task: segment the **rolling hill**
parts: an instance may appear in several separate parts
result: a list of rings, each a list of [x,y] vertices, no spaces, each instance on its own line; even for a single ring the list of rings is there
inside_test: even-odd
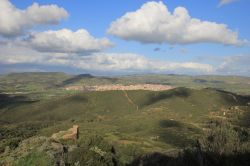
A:
[[[80,133],[80,139],[78,143],[80,150],[84,147],[84,153],[90,153],[94,141],[94,147],[102,145],[104,149],[110,147],[116,149],[116,154],[121,162],[125,165],[133,160],[140,155],[148,153],[157,152],[165,154],[177,154],[185,148],[192,147],[198,138],[199,139],[210,130],[212,125],[222,122],[227,122],[232,124],[233,128],[244,135],[244,142],[250,142],[249,131],[250,123],[250,97],[222,90],[209,87],[203,88],[192,83],[193,88],[179,87],[190,76],[162,76],[161,84],[167,84],[164,79],[168,78],[168,84],[172,81],[183,82],[179,84],[176,84],[176,88],[164,91],[131,90],[93,91],[66,91],[61,88],[68,85],[85,84],[95,84],[99,81],[99,85],[108,84],[116,84],[125,79],[124,84],[145,83],[152,83],[150,77],[153,79],[155,84],[160,83],[156,78],[161,76],[128,76],[114,78],[96,77],[89,75],[71,76],[60,73],[45,73],[41,74],[33,73],[25,74],[29,75],[25,79],[23,74],[4,76],[1,80],[1,85],[8,86],[10,82],[10,89],[2,86],[4,93],[0,93],[0,159],[4,161],[9,160],[13,162],[8,156],[16,156],[28,145],[24,142],[32,142],[32,146],[39,148],[44,146],[54,132],[56,133],[62,130],[66,130],[75,124],[79,125]],[[218,80],[223,79],[226,83],[228,78],[209,78],[205,81],[200,76],[197,84],[210,84],[211,80]],[[35,156],[29,156],[38,160],[43,159],[46,155],[39,153]],[[30,86],[29,80],[39,89],[26,88]],[[249,78],[240,78],[246,83]],[[22,86],[15,87],[16,81]],[[43,143],[38,146],[38,141],[46,141]],[[91,158],[94,154],[86,154]],[[220,84],[220,82],[214,82],[213,84]],[[47,97],[53,94],[55,97]],[[103,139],[103,141],[99,141],[99,137]],[[78,156],[80,152],[73,155]],[[28,161],[22,161],[27,164]],[[148,82],[143,79],[147,78]],[[88,149],[85,148],[92,145]]]
[[[176,87],[184,87],[197,89],[201,89],[209,87],[241,94],[250,95],[250,77],[234,76],[199,76],[177,75],[141,75],[119,76],[109,77],[99,76],[95,76],[88,74],[73,75],[69,75],[64,73],[33,73],[15,73],[4,75],[0,78],[0,92],[30,92],[35,93],[51,90],[49,91],[62,90],[60,89],[66,86],[83,85],[87,85],[85,86],[94,85],[123,84],[123,85],[146,84],[157,84],[168,85]]]
[[[167,91],[154,92],[150,91],[116,91],[94,92],[86,92],[50,100],[35,101],[29,102],[23,98],[11,99],[19,102],[12,102],[1,104],[0,117],[1,124],[8,124],[15,125],[26,123],[41,123],[48,124],[48,127],[39,131],[41,134],[50,135],[58,130],[72,125],[72,123],[76,123],[80,125],[81,134],[91,131],[102,135],[113,141],[119,141],[124,140],[133,143],[145,142],[145,149],[151,150],[158,149],[178,148],[178,146],[184,146],[187,142],[191,141],[193,137],[199,135],[204,127],[210,120],[228,118],[233,122],[237,122],[236,118],[231,117],[231,114],[238,115],[235,110],[228,110],[237,106],[246,114],[249,109],[247,104],[250,100],[248,97],[240,96],[232,93],[210,89],[195,90],[184,88],[178,88]],[[159,136],[160,141],[153,141],[149,139],[155,136]],[[227,115],[223,115],[225,111]]]

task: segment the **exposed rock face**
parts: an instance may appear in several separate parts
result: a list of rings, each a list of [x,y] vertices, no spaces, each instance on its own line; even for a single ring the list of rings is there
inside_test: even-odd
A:
[[[53,139],[58,140],[62,139],[63,140],[74,140],[76,141],[79,137],[79,126],[77,125],[72,125],[74,126],[66,131],[59,131],[58,133],[54,133],[52,136]]]
[[[101,85],[87,86],[79,85],[69,86],[65,87],[65,90],[76,90],[85,91],[83,90],[90,91],[101,91],[118,90],[145,90],[156,91],[160,91],[172,89],[174,88],[171,86],[166,85],[152,84],[142,84],[128,85],[116,84],[112,84],[110,85]]]

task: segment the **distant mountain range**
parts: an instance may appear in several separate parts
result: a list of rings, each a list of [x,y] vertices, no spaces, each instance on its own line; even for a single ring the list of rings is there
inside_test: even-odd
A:
[[[41,91],[47,89],[55,89],[62,88],[68,86],[82,85],[89,86],[98,85],[121,84],[125,85],[144,84],[155,84],[168,85],[176,87],[182,87],[195,88],[197,89],[209,87],[233,92],[243,94],[250,94],[250,77],[236,76],[231,76],[203,75],[199,76],[179,75],[172,74],[166,75],[153,74],[143,75],[138,75],[118,76],[114,77],[98,76],[94,76],[90,74],[70,75],[65,73],[59,72],[30,72],[26,73],[14,73],[6,75],[2,75],[0,78],[0,91],[4,92],[19,91],[23,92],[36,91]]]

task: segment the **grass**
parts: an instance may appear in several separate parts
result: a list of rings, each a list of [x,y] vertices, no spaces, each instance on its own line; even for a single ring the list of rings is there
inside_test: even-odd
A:
[[[249,89],[249,78],[243,77],[223,77],[211,76],[207,78],[201,76],[197,77],[185,76],[160,75],[128,76],[113,78],[87,76],[83,75],[78,77],[68,76],[61,73],[46,73],[42,74],[32,73],[33,76],[27,77],[27,80],[21,78],[23,74],[4,76],[0,78],[1,90],[9,93],[0,95],[0,158],[7,145],[14,149],[18,146],[19,142],[33,136],[46,136],[50,137],[53,133],[70,128],[74,124],[78,124],[80,128],[80,138],[85,139],[89,139],[94,135],[98,135],[117,149],[117,154],[122,162],[125,163],[130,161],[141,154],[155,151],[164,153],[172,151],[178,152],[181,149],[192,146],[198,138],[202,136],[208,127],[211,121],[226,119],[234,125],[240,131],[248,133],[249,129],[249,115],[250,107],[246,105],[250,100],[248,96],[243,96],[222,90],[231,89],[239,94],[246,89],[245,94],[247,94]],[[167,91],[162,91],[158,92],[138,90],[132,91],[126,91],[127,95],[122,91],[88,92],[66,91],[59,89],[65,85],[71,85],[80,83],[85,84],[98,84],[122,83],[126,84],[141,83],[157,83],[174,85],[179,86],[184,85],[191,88],[178,88]],[[35,154],[23,159],[19,162],[28,165],[34,161],[39,161],[41,154]],[[220,90],[210,88],[218,85]],[[16,94],[17,91],[22,93]],[[232,109],[235,107],[240,109]]]
[[[37,165],[42,166],[50,166],[55,165],[55,164],[46,153],[40,152],[33,152],[24,157],[18,160],[14,166],[33,166]]]
[[[89,132],[98,134],[115,143],[136,144],[147,151],[163,150],[174,148],[180,148],[184,146],[189,146],[202,132],[203,124],[211,119],[211,113],[219,112],[221,108],[228,108],[234,105],[242,105],[246,104],[240,101],[246,101],[246,97],[235,95],[238,100],[234,100],[230,93],[223,92],[212,89],[195,90],[184,88],[179,88],[171,90],[159,92],[145,91],[127,91],[128,95],[138,107],[138,110],[127,98],[122,91],[86,92],[54,99],[37,101],[32,103],[26,103],[19,106],[11,107],[7,106],[0,111],[1,115],[0,120],[5,123],[18,124],[26,122],[32,123],[35,122],[42,122],[49,125],[48,127],[40,129],[37,134],[50,136],[51,134],[60,130],[64,130],[70,127],[74,124],[79,124],[80,128],[80,133],[84,134],[88,134]],[[158,136],[158,140],[151,139]]]

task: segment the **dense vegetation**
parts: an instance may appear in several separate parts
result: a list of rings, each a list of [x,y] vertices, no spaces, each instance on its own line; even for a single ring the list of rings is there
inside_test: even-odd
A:
[[[39,163],[43,165],[53,165],[59,162],[68,165],[174,165],[243,165],[249,164],[250,143],[250,108],[249,103],[250,97],[225,91],[209,88],[201,88],[192,89],[179,87],[171,90],[156,92],[139,90],[135,91],[78,92],[74,91],[65,91],[60,88],[67,84],[75,84],[80,82],[89,83],[93,80],[100,83],[116,83],[128,79],[128,77],[114,78],[95,77],[88,75],[81,75],[77,77],[68,76],[61,73],[50,73],[50,75],[35,73],[35,79],[31,76],[21,79],[20,74],[5,76],[0,79],[2,91],[0,95],[0,161],[16,165],[35,165]],[[50,137],[53,133],[70,128],[74,124],[78,124],[80,128],[80,137],[77,142],[67,141],[53,142]],[[162,79],[173,77],[189,77],[187,76],[144,76],[149,81],[156,80],[155,77],[165,77],[153,83],[166,83]],[[129,76],[133,82],[146,82],[141,77]],[[216,80],[237,81],[227,78],[216,77]],[[229,86],[225,83],[221,83],[226,90]],[[32,82],[35,88],[28,88]],[[250,78],[240,78],[247,82]],[[233,89],[237,91],[235,83]],[[169,82],[174,81],[170,78]],[[245,87],[241,88],[238,93]],[[42,80],[42,83],[37,83]]]

